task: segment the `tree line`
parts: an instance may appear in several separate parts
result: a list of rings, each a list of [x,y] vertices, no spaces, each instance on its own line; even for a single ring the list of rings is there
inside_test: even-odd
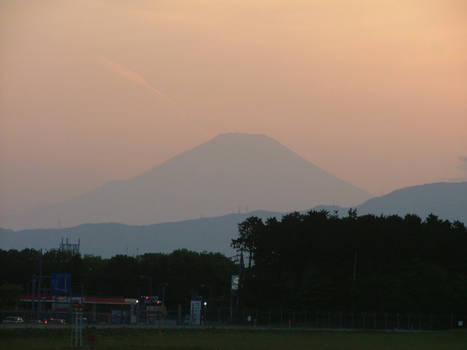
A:
[[[269,309],[273,307],[284,309],[303,310],[397,312],[436,312],[467,311],[467,229],[461,222],[450,222],[431,215],[424,220],[415,215],[399,216],[379,216],[371,215],[357,216],[356,211],[350,210],[347,217],[339,217],[326,211],[311,211],[305,214],[293,213],[283,216],[281,220],[273,218],[264,221],[256,217],[251,217],[239,224],[239,236],[232,241],[232,245],[242,257],[240,299],[242,306],[248,308]]]
[[[112,296],[129,297],[138,297],[146,295],[163,296],[167,305],[177,308],[178,303],[188,307],[192,296],[201,296],[210,301],[213,305],[226,306],[230,301],[230,287],[231,275],[237,272],[237,267],[232,260],[219,253],[195,252],[184,249],[174,251],[170,254],[156,253],[148,253],[135,257],[124,255],[117,255],[110,258],[103,258],[98,256],[73,254],[58,250],[51,250],[44,252],[32,249],[0,251],[0,298],[4,307],[11,306],[15,301],[11,294],[16,292],[16,299],[22,294],[32,294],[32,275],[38,275],[42,264],[42,274],[46,276],[52,273],[71,273],[71,278],[73,295],[96,296],[108,297]],[[44,290],[42,294],[46,295],[50,286],[49,280],[45,278],[43,282]]]
[[[347,217],[340,217],[325,211],[311,211],[305,214],[294,212],[279,219],[271,218],[264,221],[256,217],[250,217],[238,225],[238,237],[232,241],[232,246],[238,253],[235,261],[219,253],[199,253],[182,249],[169,254],[149,253],[137,256],[118,255],[110,258],[88,255],[76,255],[58,250],[43,252],[32,249],[0,251],[0,299],[3,307],[13,304],[20,294],[31,294],[32,275],[38,275],[41,265],[43,275],[54,273],[71,273],[73,295],[134,297],[144,295],[164,296],[166,304],[171,307],[181,304],[187,309],[192,296],[200,295],[209,301],[210,308],[228,308],[231,304],[231,275],[240,274],[240,287],[234,298],[236,309],[277,310],[399,312],[467,312],[467,230],[463,223],[442,220],[432,214],[424,220],[415,215],[393,216],[358,215],[351,209]],[[45,279],[42,287],[49,288]]]

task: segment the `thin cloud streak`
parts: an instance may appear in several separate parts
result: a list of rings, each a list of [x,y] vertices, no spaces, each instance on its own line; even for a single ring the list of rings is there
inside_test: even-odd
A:
[[[123,66],[118,63],[114,62],[103,56],[98,56],[98,62],[104,66],[109,70],[123,77],[128,80],[133,82],[147,89],[157,96],[162,97],[171,101],[169,97],[158,89],[153,86],[145,79],[139,74]]]
[[[99,63],[112,72],[124,78],[145,88],[158,97],[161,97],[171,105],[174,113],[171,114],[171,118],[176,119],[185,124],[189,124],[191,129],[199,134],[208,135],[207,129],[196,123],[191,122],[184,110],[180,107],[180,103],[177,103],[169,96],[153,86],[143,77],[138,73],[131,70],[103,56],[98,56],[97,58]]]

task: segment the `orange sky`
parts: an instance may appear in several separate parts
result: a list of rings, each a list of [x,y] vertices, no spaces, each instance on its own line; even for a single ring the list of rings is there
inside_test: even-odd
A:
[[[131,177],[223,132],[265,133],[331,173],[376,195],[404,186],[467,177],[467,167],[460,158],[467,155],[467,3],[463,0],[280,0],[118,1],[114,0],[72,1],[35,1],[3,0],[0,6],[0,219],[14,212],[72,197],[114,179]]]

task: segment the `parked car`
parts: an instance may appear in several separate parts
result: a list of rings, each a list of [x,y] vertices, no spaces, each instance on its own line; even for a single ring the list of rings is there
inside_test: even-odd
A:
[[[24,319],[22,317],[18,316],[9,316],[3,319],[3,321],[4,324],[20,324],[24,323]]]
[[[47,325],[65,325],[66,323],[67,322],[63,319],[60,319],[51,317],[45,320],[44,319],[44,324]]]

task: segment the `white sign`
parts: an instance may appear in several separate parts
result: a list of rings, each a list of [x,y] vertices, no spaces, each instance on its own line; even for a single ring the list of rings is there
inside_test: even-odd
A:
[[[201,321],[201,301],[199,300],[191,300],[190,317],[190,324],[199,325],[200,325]]]
[[[237,291],[239,288],[239,275],[232,275],[231,284],[231,290],[233,291]]]

